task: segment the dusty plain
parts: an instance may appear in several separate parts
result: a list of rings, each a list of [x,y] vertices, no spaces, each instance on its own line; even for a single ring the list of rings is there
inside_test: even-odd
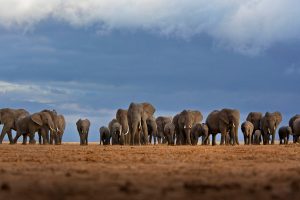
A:
[[[59,146],[41,145],[12,145],[6,144],[0,145],[0,199],[73,199],[197,199],[300,199],[300,144],[257,146],[177,146],[154,145],[133,147],[129,146],[101,146],[95,143],[85,146],[81,146],[76,143],[65,143]]]

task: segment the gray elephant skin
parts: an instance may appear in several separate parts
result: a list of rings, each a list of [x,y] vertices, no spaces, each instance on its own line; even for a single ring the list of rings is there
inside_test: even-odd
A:
[[[174,117],[176,125],[175,124],[176,132],[176,144],[181,145],[191,145],[191,130],[194,124],[199,123],[203,120],[203,116],[200,111],[194,110],[183,110],[183,111]]]
[[[149,103],[145,102],[146,103],[131,103],[128,109],[128,111],[127,115],[130,135],[130,144],[133,145],[141,145],[141,134],[143,134],[143,137],[148,138],[148,134],[147,121],[150,117],[152,117],[156,110],[154,106]],[[146,144],[148,144],[148,141],[146,141]]]
[[[202,123],[198,123],[194,124],[191,130],[191,139],[192,145],[197,145],[198,143],[199,137],[202,137],[202,145],[206,145],[208,140],[209,135],[209,131],[208,126],[204,123],[200,124]]]
[[[164,129],[166,125],[167,124],[172,122],[172,117],[162,116],[160,116],[156,118],[157,130],[157,138],[158,144],[164,143],[168,141],[167,140],[164,136]]]
[[[175,125],[171,122],[167,123],[164,127],[163,136],[166,141],[168,144],[169,145],[174,145],[175,138],[174,140],[175,134]]]
[[[17,143],[18,138],[22,135],[23,135],[23,144],[26,144],[27,140],[27,135],[29,135],[30,139],[29,143],[31,144],[35,144],[35,142],[34,137],[36,132],[39,132],[42,136],[44,141],[45,141],[44,145],[48,143],[46,132],[48,130],[56,131],[54,129],[54,124],[50,115],[48,112],[39,112],[19,119],[16,123],[17,129],[17,133],[14,139],[14,143]]]
[[[9,140],[10,144],[12,144],[14,143],[12,134],[12,130],[16,131],[17,129],[16,124],[17,120],[26,116],[29,116],[29,112],[24,109],[20,109],[2,108],[4,109],[0,109],[0,124],[3,124],[3,126],[0,137],[0,144],[2,144],[4,138],[7,133]]]
[[[270,113],[272,112],[266,112],[264,116],[261,120],[261,128],[263,139],[263,144],[265,145],[270,143],[270,137],[272,137],[271,142],[271,144],[275,144],[275,135],[277,128],[281,122],[282,120],[282,116],[280,112],[276,112]]]
[[[289,140],[289,136],[292,135],[292,128],[289,126],[282,126],[284,127],[280,127],[278,131],[280,142],[280,144],[288,144]]]
[[[151,117],[150,118],[146,120],[148,132],[148,138],[150,145],[152,141],[152,137],[155,145],[157,141],[157,131],[158,133],[157,128],[156,120],[153,116]]]
[[[124,109],[118,109],[116,113],[116,117],[117,121],[121,124],[122,128],[122,133],[124,136],[124,143],[125,145],[129,145],[130,143],[130,137],[128,121],[127,115],[128,111]]]
[[[58,115],[57,118],[57,128],[58,128],[55,138],[55,144],[57,145],[61,145],[62,143],[62,137],[63,137],[66,125],[66,121],[64,116],[62,115]],[[50,143],[51,145],[51,140]]]
[[[111,136],[110,131],[108,127],[102,126],[102,128],[101,126],[99,130],[100,134],[100,146],[102,142],[103,145],[108,145],[110,144]]]
[[[216,134],[221,133],[221,140],[220,144],[222,145],[227,144],[237,145],[239,144],[238,137],[238,130],[240,118],[240,114],[239,110],[226,108],[221,110],[216,110],[210,113],[206,119],[206,123],[209,129],[209,134],[212,135],[212,145],[216,145]]]
[[[242,123],[241,128],[242,131],[244,136],[244,143],[245,145],[249,145],[252,144],[253,137],[252,136],[254,128],[254,126],[250,121],[246,121]]]
[[[296,141],[295,139],[295,144],[296,142],[299,143],[300,141],[299,142],[300,132],[300,118],[298,118],[294,121],[293,125],[293,129],[294,131],[293,135],[295,135]]]
[[[80,138],[80,145],[88,145],[88,137],[90,125],[90,121],[87,119],[81,120],[83,119],[79,119],[76,123],[77,128]]]
[[[253,139],[252,144],[256,145],[260,145],[260,144],[262,140],[262,134],[261,130],[256,130],[253,135]]]
[[[122,127],[120,123],[115,119],[113,119],[109,124],[109,129],[112,140],[112,145],[124,145],[125,141],[124,133],[122,131]]]
[[[292,132],[293,133],[294,133],[294,128],[293,127],[294,121],[300,118],[300,114],[298,114],[294,115],[291,119],[290,117],[289,124],[290,128],[291,126]],[[297,134],[291,134],[293,135],[293,143],[297,143],[295,142],[299,141],[299,136],[295,135]]]

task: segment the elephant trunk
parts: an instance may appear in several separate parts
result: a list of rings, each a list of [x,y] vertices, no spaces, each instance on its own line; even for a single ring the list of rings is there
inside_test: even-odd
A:
[[[191,129],[190,128],[186,128],[185,130],[186,138],[186,143],[187,145],[191,145]]]

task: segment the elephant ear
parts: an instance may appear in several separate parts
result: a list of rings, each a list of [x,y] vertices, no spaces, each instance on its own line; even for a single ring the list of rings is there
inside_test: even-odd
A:
[[[203,116],[201,112],[199,111],[192,111],[194,117],[194,121],[195,123],[199,123],[203,120]]]
[[[282,121],[282,116],[280,112],[274,112],[274,113],[276,120],[276,125],[278,126]]]
[[[79,126],[82,120],[80,118],[76,123],[77,126]]]
[[[149,116],[153,115],[156,110],[153,105],[152,105],[149,103],[142,103],[144,112],[146,112],[148,115]]]
[[[223,123],[227,124],[231,123],[229,121],[229,118],[226,111],[224,110],[223,110],[219,112],[219,121],[220,119]]]
[[[43,125],[43,122],[40,114],[38,113],[36,113],[32,115],[31,118],[32,121],[41,126]]]

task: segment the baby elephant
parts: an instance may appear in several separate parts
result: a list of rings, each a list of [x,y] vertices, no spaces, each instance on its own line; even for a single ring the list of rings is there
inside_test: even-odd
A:
[[[109,129],[112,140],[112,145],[124,145],[125,140],[124,133],[122,131],[122,125],[115,119],[113,119],[109,124]]]
[[[245,121],[243,124],[242,122],[241,129],[244,135],[244,143],[245,145],[249,145],[252,144],[252,135],[254,128],[253,124],[249,121]]]
[[[198,144],[198,140],[201,135],[202,138],[202,145],[208,144],[207,143],[209,135],[209,131],[208,127],[205,123],[199,124],[201,123],[198,123],[194,125],[193,126],[191,130],[191,141],[192,145],[196,145]]]
[[[288,126],[284,126],[280,128],[278,132],[279,133],[280,143],[281,144],[288,144],[290,134],[291,135],[292,135],[292,131],[291,127]]]
[[[80,145],[88,145],[88,136],[90,125],[90,121],[87,119],[81,120],[83,119],[79,119],[76,124],[77,125],[77,129],[80,137]]]
[[[174,124],[171,122],[170,122],[166,124],[164,128],[163,134],[164,138],[164,140],[168,142],[168,145],[174,145],[175,128]]]
[[[262,140],[261,136],[262,138],[262,135],[261,130],[257,130],[254,132],[252,144],[259,145],[260,145],[260,144]]]
[[[110,132],[108,128],[104,126],[103,126],[99,129],[100,135],[100,146],[102,141],[103,145],[109,145],[110,143],[111,136]]]

